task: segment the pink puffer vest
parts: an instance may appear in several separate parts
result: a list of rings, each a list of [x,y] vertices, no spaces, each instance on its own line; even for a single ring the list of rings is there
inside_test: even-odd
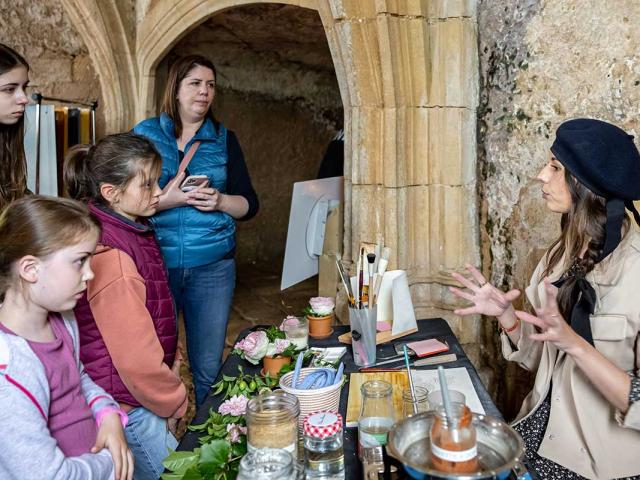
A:
[[[151,315],[158,337],[164,351],[164,362],[171,367],[174,360],[177,343],[177,325],[173,299],[170,290],[166,270],[158,244],[151,228],[128,220],[96,205],[90,204],[89,208],[93,215],[99,219],[102,227],[100,244],[121,250],[131,257],[145,282],[146,290],[146,306]],[[135,407],[141,405],[127,389],[116,370],[93,317],[85,294],[74,309],[80,332],[80,356],[87,372],[95,382],[113,396],[115,400]]]

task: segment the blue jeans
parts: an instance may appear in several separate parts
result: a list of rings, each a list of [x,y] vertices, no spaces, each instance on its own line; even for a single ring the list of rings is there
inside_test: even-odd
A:
[[[124,432],[130,449],[134,457],[134,480],[158,480],[164,469],[161,462],[167,457],[169,449],[175,449],[179,443],[167,428],[167,419],[158,416],[143,407],[137,407],[128,413],[129,420]]]
[[[186,333],[188,356],[193,377],[197,408],[203,403],[220,369],[226,334],[226,330],[235,286],[236,272],[234,259],[224,259],[207,265],[191,268],[168,269],[170,286],[178,312],[183,311]]]

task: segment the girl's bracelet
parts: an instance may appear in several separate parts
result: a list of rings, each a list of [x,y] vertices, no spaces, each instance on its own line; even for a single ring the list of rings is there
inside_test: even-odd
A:
[[[101,409],[97,412],[95,420],[99,429],[105,416],[110,413],[117,413],[120,418],[120,421],[123,428],[124,429],[128,423],[128,415],[124,411],[119,408],[112,406],[106,406]]]

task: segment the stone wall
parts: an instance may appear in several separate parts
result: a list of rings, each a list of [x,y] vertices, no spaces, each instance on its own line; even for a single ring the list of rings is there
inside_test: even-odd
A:
[[[481,93],[478,128],[479,195],[481,216],[483,268],[497,285],[525,287],[537,261],[558,232],[559,216],[546,212],[535,176],[547,159],[556,128],[565,119],[582,116],[599,118],[614,122],[634,135],[640,132],[640,30],[636,27],[640,21],[640,2],[633,0],[594,1],[582,0],[486,0],[479,3],[478,10]],[[497,396],[507,416],[514,415],[530,379],[517,367],[494,362],[498,358],[496,325],[486,321],[483,343],[485,362],[495,366]]]
[[[342,125],[342,103],[324,30],[317,11],[297,7],[271,4],[237,7],[216,15],[184,36],[167,55],[158,69],[158,106],[166,80],[168,66],[178,55],[201,54],[213,61],[218,72],[214,108],[217,118],[236,133],[241,144],[253,182],[261,203],[261,210],[255,219],[238,225],[238,261],[242,263],[260,262],[264,265],[271,265],[276,272],[281,269],[285,246],[293,182],[314,179],[328,143]]]
[[[59,0],[34,1],[28,0],[0,0],[0,30],[2,34],[0,41],[7,44],[23,55],[31,65],[30,78],[31,91],[38,91],[47,96],[84,101],[100,100],[100,85],[86,48]],[[104,124],[102,110],[99,105],[97,119],[98,134],[102,133]]]

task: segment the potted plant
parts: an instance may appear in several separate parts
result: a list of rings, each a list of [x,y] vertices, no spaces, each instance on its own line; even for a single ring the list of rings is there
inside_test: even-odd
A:
[[[333,298],[329,297],[314,297],[309,300],[309,306],[304,310],[309,323],[309,336],[316,338],[328,338],[333,332],[332,324],[333,322],[333,313],[335,306]]]
[[[296,346],[287,339],[285,333],[275,326],[271,326],[266,330],[260,330],[250,333],[243,339],[234,346],[233,353],[237,354],[256,366],[262,359],[263,365],[263,374],[268,374],[272,377],[276,377],[279,373],[282,367],[291,363],[291,357],[296,353]]]

